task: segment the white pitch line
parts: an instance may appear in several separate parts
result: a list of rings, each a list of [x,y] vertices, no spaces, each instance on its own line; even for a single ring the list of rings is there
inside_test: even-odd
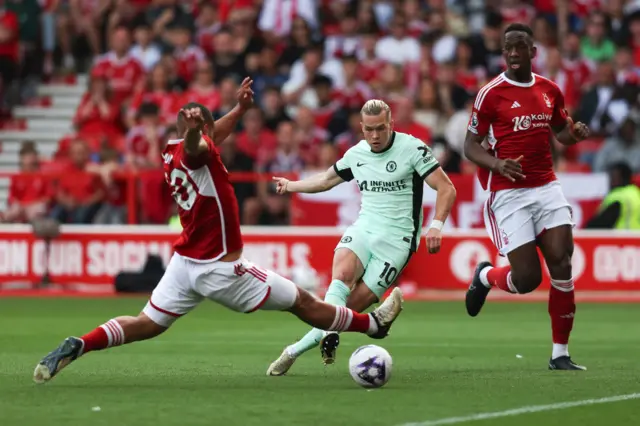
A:
[[[456,424],[496,418],[512,416],[516,416],[524,414],[564,409],[576,407],[609,403],[636,399],[640,399],[640,393],[628,394],[595,399],[591,399],[569,402],[565,402],[552,404],[528,406],[497,412],[482,413],[466,416],[445,418],[421,422],[409,423],[402,424],[401,426],[434,426]]]

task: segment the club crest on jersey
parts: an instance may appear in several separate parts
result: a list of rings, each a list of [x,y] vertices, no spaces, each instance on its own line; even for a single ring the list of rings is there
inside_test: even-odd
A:
[[[393,172],[397,169],[397,165],[395,161],[389,161],[386,166],[387,173],[388,172]]]
[[[505,231],[503,229],[502,232],[502,237],[503,245],[507,245],[509,244],[509,240],[507,235]]]
[[[543,93],[542,95],[545,103],[548,108],[552,108],[552,105],[550,100],[546,93]]]

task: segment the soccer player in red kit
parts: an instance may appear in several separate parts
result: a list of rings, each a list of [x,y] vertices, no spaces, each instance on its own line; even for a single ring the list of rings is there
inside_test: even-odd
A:
[[[166,179],[173,190],[183,231],[174,246],[175,252],[163,276],[143,310],[137,317],[125,316],[112,319],[82,337],[68,337],[57,348],[42,359],[35,369],[34,382],[44,383],[77,358],[89,352],[155,337],[167,330],[176,319],[191,311],[204,299],[210,299],[234,311],[248,313],[259,309],[289,311],[314,327],[328,330],[362,332],[374,338],[383,338],[402,309],[402,293],[396,289],[372,314],[361,314],[344,307],[335,306],[320,301],[290,281],[270,271],[260,268],[244,258],[237,202],[227,171],[222,162],[216,146],[230,134],[245,111],[253,105],[252,81],[246,78],[238,92],[238,105],[228,114],[215,122],[210,111],[200,104],[189,103],[178,114],[177,129],[182,139],[169,141],[162,155]]]
[[[491,288],[496,287],[506,292],[522,294],[534,291],[542,281],[542,270],[537,251],[538,246],[546,262],[551,276],[548,310],[551,318],[553,345],[549,368],[561,370],[586,370],[571,360],[568,350],[568,342],[574,319],[575,303],[571,258],[573,253],[572,212],[554,173],[550,147],[552,132],[560,143],[567,145],[574,144],[588,137],[589,131],[585,124],[573,122],[564,109],[564,98],[556,83],[532,73],[532,60],[536,54],[531,28],[521,24],[511,24],[505,29],[503,52],[508,69],[479,90],[474,104],[464,145],[465,156],[481,168],[479,175],[482,185],[491,192],[484,209],[485,224],[492,240],[502,255],[507,256],[511,266],[494,267],[488,262],[482,262],[477,266],[473,280],[466,294],[466,306],[468,314],[475,317],[480,311]],[[486,137],[488,150],[482,145]]]

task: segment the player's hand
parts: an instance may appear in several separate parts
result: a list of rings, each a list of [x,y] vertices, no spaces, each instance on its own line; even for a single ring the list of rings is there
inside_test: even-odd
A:
[[[204,118],[200,109],[201,108],[186,108],[181,110],[180,109],[180,114],[184,117],[187,127],[187,131],[192,130],[197,130],[202,131],[204,124]]]
[[[251,87],[253,81],[250,77],[246,77],[243,81],[240,87],[237,92],[237,97],[238,103],[243,110],[245,111],[253,107],[254,99],[254,93]]]
[[[287,193],[287,189],[289,182],[289,180],[285,178],[279,177],[272,177],[272,178],[276,185],[276,193],[282,195]]]
[[[516,159],[501,159],[497,161],[496,165],[495,170],[513,182],[517,180],[521,180],[525,179],[525,175],[522,172],[522,168],[521,161],[524,157],[522,155]]]
[[[435,228],[429,228],[429,229],[426,235],[426,242],[429,253],[432,254],[438,253],[440,250],[442,239],[441,231]]]
[[[574,123],[570,117],[567,117],[567,124],[569,128],[570,133],[574,139],[578,142],[584,140],[588,138],[590,134],[590,130],[584,123],[580,122]]]

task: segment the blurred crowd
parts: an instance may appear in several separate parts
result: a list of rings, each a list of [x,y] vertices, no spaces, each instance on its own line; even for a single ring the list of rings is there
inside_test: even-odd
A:
[[[117,176],[127,170],[161,170],[160,154],[165,140],[178,137],[173,125],[178,108],[189,100],[205,104],[219,118],[236,104],[235,93],[242,78],[252,76],[258,107],[246,113],[236,132],[222,146],[222,156],[230,172],[296,173],[304,170],[325,170],[361,137],[358,112],[364,101],[376,96],[392,105],[395,130],[410,133],[430,144],[447,173],[474,173],[474,167],[464,157],[462,148],[471,105],[479,88],[505,68],[501,54],[502,30],[508,23],[521,22],[532,26],[538,48],[533,71],[554,80],[564,92],[569,113],[592,128],[593,138],[570,149],[553,143],[558,171],[603,171],[624,159],[634,172],[640,171],[640,146],[636,128],[640,119],[640,0],[0,0],[0,69],[2,70],[3,104],[10,105],[16,94],[10,89],[23,88],[34,77],[86,72],[91,78],[74,118],[76,132],[61,140],[52,166],[65,172],[55,187],[38,191],[16,178],[12,190],[12,208],[4,214],[4,221],[26,220],[47,211],[65,223],[120,223],[126,219],[126,184]],[[286,197],[274,197],[273,188],[265,182],[236,184],[243,224],[287,224],[289,211]],[[165,223],[172,212],[161,172],[138,182],[141,223]],[[37,143],[26,143],[21,152],[21,166],[26,171],[38,167]],[[28,208],[35,196],[39,208]],[[24,102],[25,90],[15,92]]]

